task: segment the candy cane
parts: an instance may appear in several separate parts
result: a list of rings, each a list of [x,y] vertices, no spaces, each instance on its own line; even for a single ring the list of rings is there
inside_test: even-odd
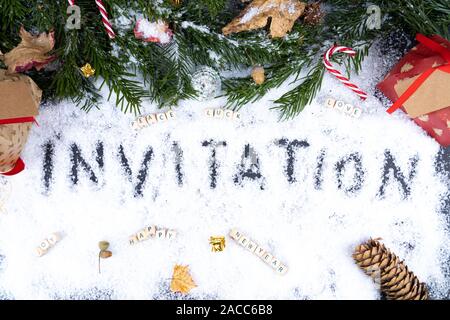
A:
[[[116,38],[115,37],[115,33],[110,22],[109,22],[107,13],[102,1],[100,0],[95,0],[95,2],[97,6],[99,9],[102,19],[103,25],[104,25],[110,39]],[[68,0],[69,4],[69,6],[74,6],[75,4],[75,0]]]
[[[349,79],[342,75],[342,73],[335,69],[330,62],[330,57],[336,52],[342,52],[348,54],[352,57],[356,56],[356,52],[352,49],[348,47],[334,45],[334,46],[325,53],[323,58],[323,62],[327,70],[336,77],[336,78],[353,91],[363,100],[367,99],[367,94],[363,91],[357,86],[349,81]]]
[[[116,38],[115,37],[115,33],[112,28],[112,26],[109,21],[107,13],[102,1],[100,0],[95,0],[95,4],[96,3],[102,17],[102,21],[105,28],[107,32],[110,39]]]

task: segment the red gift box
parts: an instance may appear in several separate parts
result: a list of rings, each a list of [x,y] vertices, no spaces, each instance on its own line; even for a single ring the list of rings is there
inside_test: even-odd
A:
[[[436,35],[428,38],[420,34],[415,37],[420,43],[411,50],[396,64],[383,81],[376,86],[391,100],[396,102],[387,111],[391,113],[400,108],[405,112],[421,127],[444,147],[450,146],[450,42]]]

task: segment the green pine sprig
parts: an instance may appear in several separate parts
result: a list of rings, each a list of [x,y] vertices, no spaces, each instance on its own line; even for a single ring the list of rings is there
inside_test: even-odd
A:
[[[371,46],[376,40],[400,28],[411,33],[438,34],[449,40],[450,8],[447,0],[412,1],[394,0],[373,0],[369,3],[381,7],[383,17],[382,30],[368,30],[365,24],[367,17],[367,2],[360,0],[336,0],[322,1],[322,7],[325,13],[323,23],[311,26],[304,24],[301,17],[290,33],[282,39],[269,39],[266,29],[223,36],[220,30],[246,6],[237,0],[182,0],[179,6],[171,0],[108,0],[105,4],[117,35],[113,41],[107,37],[94,1],[78,0],[77,4],[81,9],[81,30],[67,30],[66,25],[68,1],[42,0],[31,1],[20,0],[1,0],[0,5],[0,50],[5,54],[19,43],[18,32],[21,25],[35,33],[54,30],[56,40],[54,52],[58,60],[44,71],[31,71],[27,72],[44,91],[44,97],[50,99],[70,99],[87,111],[98,106],[102,98],[101,90],[107,90],[109,98],[124,112],[141,113],[140,105],[147,99],[161,106],[176,106],[181,100],[193,98],[196,94],[191,85],[191,74],[198,65],[207,65],[222,71],[239,71],[243,75],[223,78],[223,92],[227,99],[227,107],[237,109],[258,101],[271,90],[279,87],[289,81],[289,90],[276,99],[274,108],[280,111],[280,117],[284,119],[296,116],[310,103],[320,89],[324,73],[320,57],[334,42],[354,48],[358,53],[355,58],[349,59],[339,55],[333,58],[348,74],[359,72]],[[166,21],[174,34],[171,44],[146,43],[134,37],[133,29],[138,18]],[[248,75],[251,69],[259,64],[266,69],[266,82],[257,86]],[[84,78],[79,68],[89,62],[96,70],[94,77]]]

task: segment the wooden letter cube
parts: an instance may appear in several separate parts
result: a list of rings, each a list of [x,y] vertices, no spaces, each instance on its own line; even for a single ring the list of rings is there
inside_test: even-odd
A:
[[[139,241],[136,235],[133,235],[129,237],[129,243],[130,245],[134,245]]]
[[[270,264],[272,268],[276,270],[281,266],[281,262],[276,258],[274,257],[271,262]]]
[[[39,247],[43,250],[46,251],[51,247],[51,245],[47,239],[46,239],[41,242]]]
[[[149,233],[145,230],[147,229],[144,229],[140,231],[136,234],[138,241],[142,241],[146,240],[150,237]]]
[[[276,270],[277,273],[281,275],[284,275],[288,270],[287,266],[286,266],[283,264],[281,264]]]
[[[272,262],[273,256],[273,255],[269,253],[265,253],[262,257],[262,260],[268,264],[270,264]]]
[[[242,234],[236,229],[232,229],[229,234],[230,237],[236,241],[238,241],[241,236],[242,238]]]
[[[146,117],[142,116],[141,116],[139,117],[138,117],[136,121],[137,121],[140,127],[143,128],[148,126],[148,121],[147,123]]]
[[[229,120],[232,120],[233,118],[233,114],[235,113],[231,110],[225,110],[224,113],[225,118]]]
[[[208,117],[213,117],[214,115],[214,110],[210,108],[206,108],[208,109],[205,109],[205,115]]]
[[[246,244],[246,249],[252,252],[253,253],[254,253],[258,246],[257,243],[256,243],[253,241],[249,241],[247,245]]]
[[[241,246],[246,247],[249,242],[250,241],[251,241],[250,239],[245,236],[242,236],[238,241],[238,242]]]
[[[241,114],[238,112],[234,112],[233,115],[233,119],[236,120],[240,120],[241,118]]]
[[[167,117],[165,113],[158,113],[157,116],[158,122],[163,122],[167,121]]]
[[[165,113],[165,114],[168,120],[174,120],[176,117],[175,112],[171,110],[170,110]]]
[[[54,233],[50,235],[49,235],[47,239],[50,244],[50,245],[54,246],[55,244],[61,240],[61,238],[59,234],[58,233]]]
[[[334,108],[335,104],[336,104],[336,100],[332,98],[328,98],[325,103],[326,106],[330,108]]]
[[[149,226],[145,228],[146,232],[148,233],[149,237],[154,237],[156,236],[156,232],[157,230],[155,225],[151,225],[153,226]]]
[[[342,112],[344,110],[345,104],[343,101],[337,101],[335,105],[335,107],[337,110]]]
[[[352,115],[352,117],[356,118],[360,118],[361,114],[362,114],[362,110],[360,108],[356,107],[355,107],[351,115]]]
[[[224,116],[224,110],[222,109],[215,109],[214,112],[214,117],[217,118],[223,118]]]
[[[139,121],[132,121],[132,122],[131,124],[133,129],[137,131],[141,129],[142,128],[138,122]]]
[[[174,230],[167,230],[167,231],[166,235],[167,239],[174,239],[176,236],[177,232]]]
[[[38,246],[35,250],[36,255],[40,257],[44,255],[44,254],[47,252],[43,250],[39,247]]]
[[[156,234],[156,238],[161,239],[165,238],[166,236],[166,230],[164,229],[160,229],[158,230],[157,230]]]
[[[266,252],[263,248],[258,246],[255,250],[255,252],[254,252],[258,257],[262,258],[263,256]]]
[[[345,104],[344,109],[344,113],[349,114],[349,115],[353,113],[354,107],[350,104]]]
[[[148,124],[153,124],[157,123],[157,119],[156,114],[150,114],[146,116],[146,120]]]

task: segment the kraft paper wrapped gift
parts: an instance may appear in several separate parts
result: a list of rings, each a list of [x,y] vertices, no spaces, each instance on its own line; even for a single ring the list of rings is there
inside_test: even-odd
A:
[[[395,104],[387,112],[393,113],[397,108],[401,108],[421,127],[430,135],[436,139],[442,146],[446,147],[450,145],[450,42],[436,35],[429,38],[419,34],[415,37],[420,43],[407,53],[394,67],[382,82],[376,86]]]
[[[20,74],[14,74],[10,75],[6,73],[6,70],[0,70],[0,174],[7,175],[12,175],[24,170],[24,165],[20,157],[20,155],[26,143],[31,128],[34,121],[34,117],[38,115],[38,110],[41,99],[41,91],[30,77]]]

